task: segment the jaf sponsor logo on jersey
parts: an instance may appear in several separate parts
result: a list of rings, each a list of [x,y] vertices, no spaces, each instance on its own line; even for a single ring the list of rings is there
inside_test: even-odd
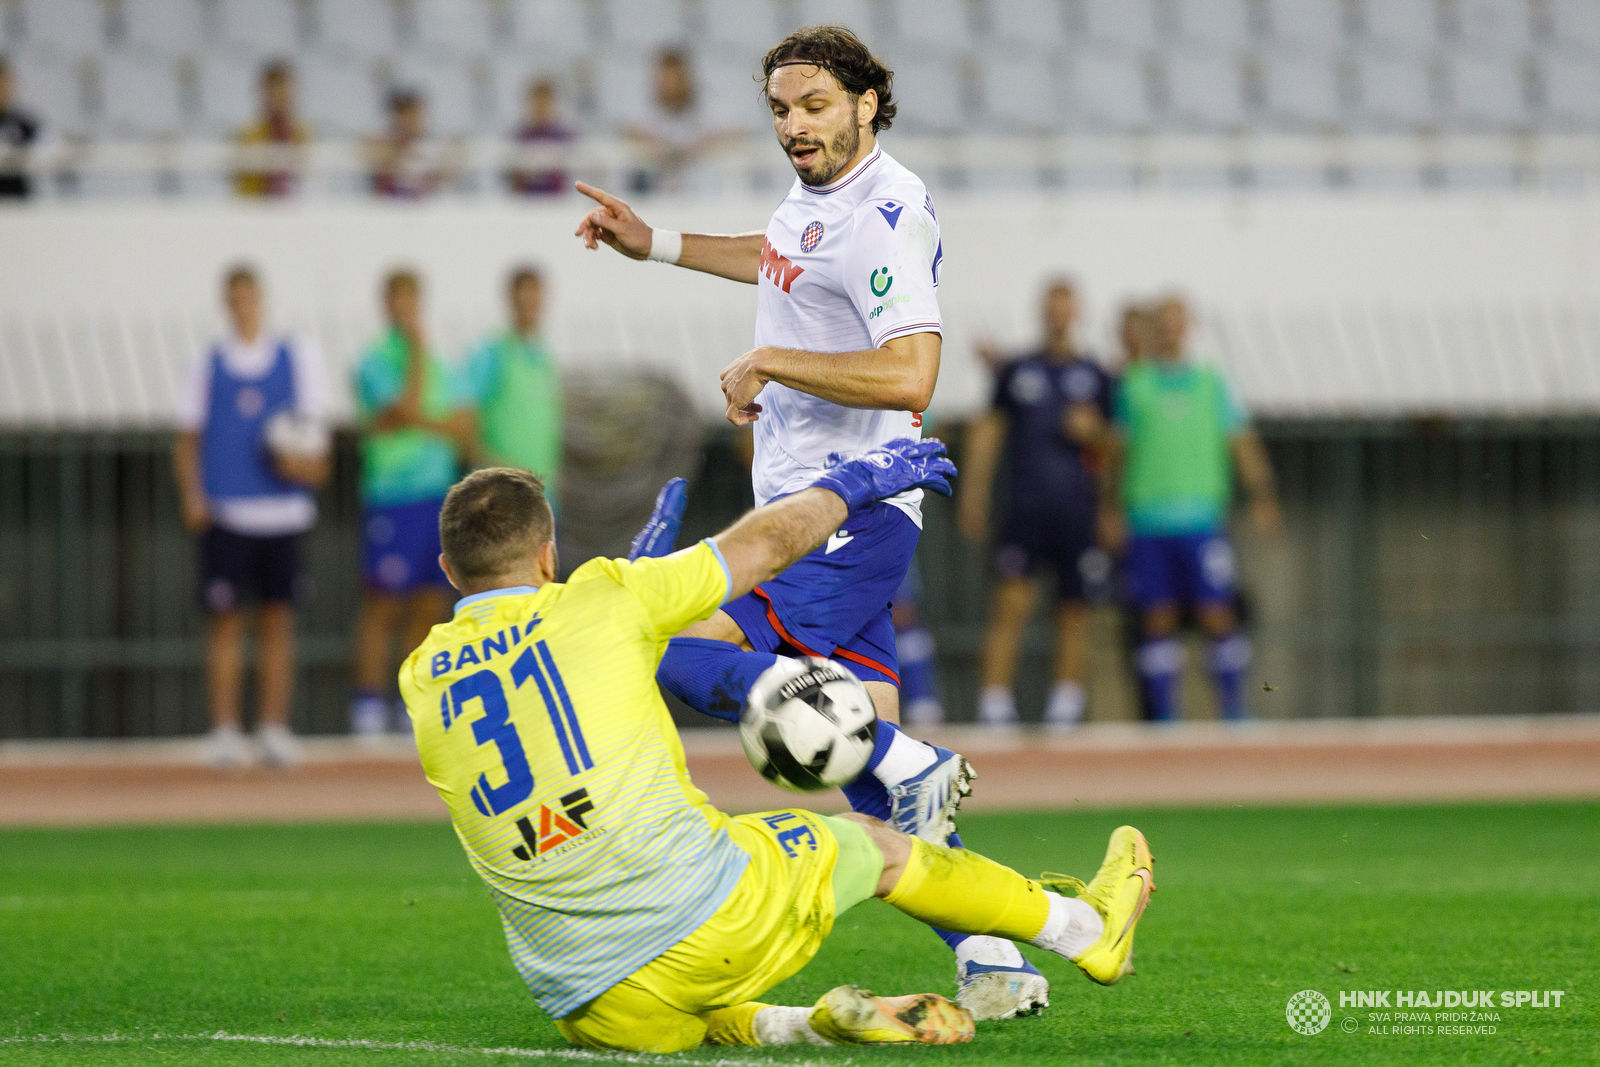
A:
[[[797,265],[774,249],[768,240],[764,239],[759,266],[760,272],[786,293],[790,292],[792,283],[804,272],[804,268]]]
[[[800,246],[803,253],[810,253],[819,245],[824,233],[824,227],[822,223],[814,220],[807,225],[802,234]]]
[[[540,805],[536,823],[528,816],[522,816],[515,823],[525,842],[512,850],[514,855],[521,860],[530,861],[536,855],[542,855],[589,832],[585,816],[595,809],[586,789],[581,788],[560,797],[560,809],[556,810],[545,804]]]

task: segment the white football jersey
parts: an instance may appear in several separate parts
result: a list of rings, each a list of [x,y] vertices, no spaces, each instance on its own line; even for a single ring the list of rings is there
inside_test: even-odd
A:
[[[768,223],[759,274],[755,344],[827,353],[869,351],[900,335],[942,331],[936,293],[942,256],[939,228],[931,200],[922,181],[878,148],[851,173],[825,187],[809,187],[798,180]],[[921,412],[851,409],[770,381],[756,399],[763,409],[754,427],[753,489],[757,505],[809,486],[824,469],[829,453],[856,454],[899,438],[921,438]],[[920,525],[920,489],[890,500]]]

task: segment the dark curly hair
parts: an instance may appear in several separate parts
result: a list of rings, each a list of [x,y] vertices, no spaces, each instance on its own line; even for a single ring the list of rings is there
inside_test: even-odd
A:
[[[874,134],[890,127],[898,111],[891,94],[893,73],[848,27],[823,25],[802,28],[790,34],[766,54],[763,61],[763,93],[774,71],[780,66],[795,62],[811,63],[831,73],[847,93],[857,99],[869,89],[876,92],[878,104],[872,127]]]

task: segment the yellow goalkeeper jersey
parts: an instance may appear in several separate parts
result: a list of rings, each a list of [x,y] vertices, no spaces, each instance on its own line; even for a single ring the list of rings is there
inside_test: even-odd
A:
[[[727,836],[728,817],[714,809],[687,776],[682,745],[654,679],[669,637],[716,611],[730,593],[731,578],[715,544],[707,541],[662,559],[594,560],[576,569],[568,582],[488,591],[460,600],[452,620],[436,627],[401,668],[400,682],[426,775],[448,805],[457,834],[498,906],[513,960],[541,1007],[557,1018],[589,1001],[687,937],[713,915],[738,882],[750,858]]]

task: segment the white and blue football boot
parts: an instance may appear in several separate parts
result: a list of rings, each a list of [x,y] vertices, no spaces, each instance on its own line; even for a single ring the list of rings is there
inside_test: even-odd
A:
[[[975,1019],[984,1020],[1002,1019],[1042,1012],[1049,1004],[1049,984],[1047,979],[1023,957],[1014,944],[1002,938],[976,935],[962,942],[957,952],[958,1004],[972,1012]]]
[[[917,775],[887,789],[890,800],[890,823],[895,829],[933,844],[944,845],[955,830],[954,817],[963,798],[971,794],[971,783],[978,776],[964,756],[944,748],[929,745],[937,755],[936,761]]]

